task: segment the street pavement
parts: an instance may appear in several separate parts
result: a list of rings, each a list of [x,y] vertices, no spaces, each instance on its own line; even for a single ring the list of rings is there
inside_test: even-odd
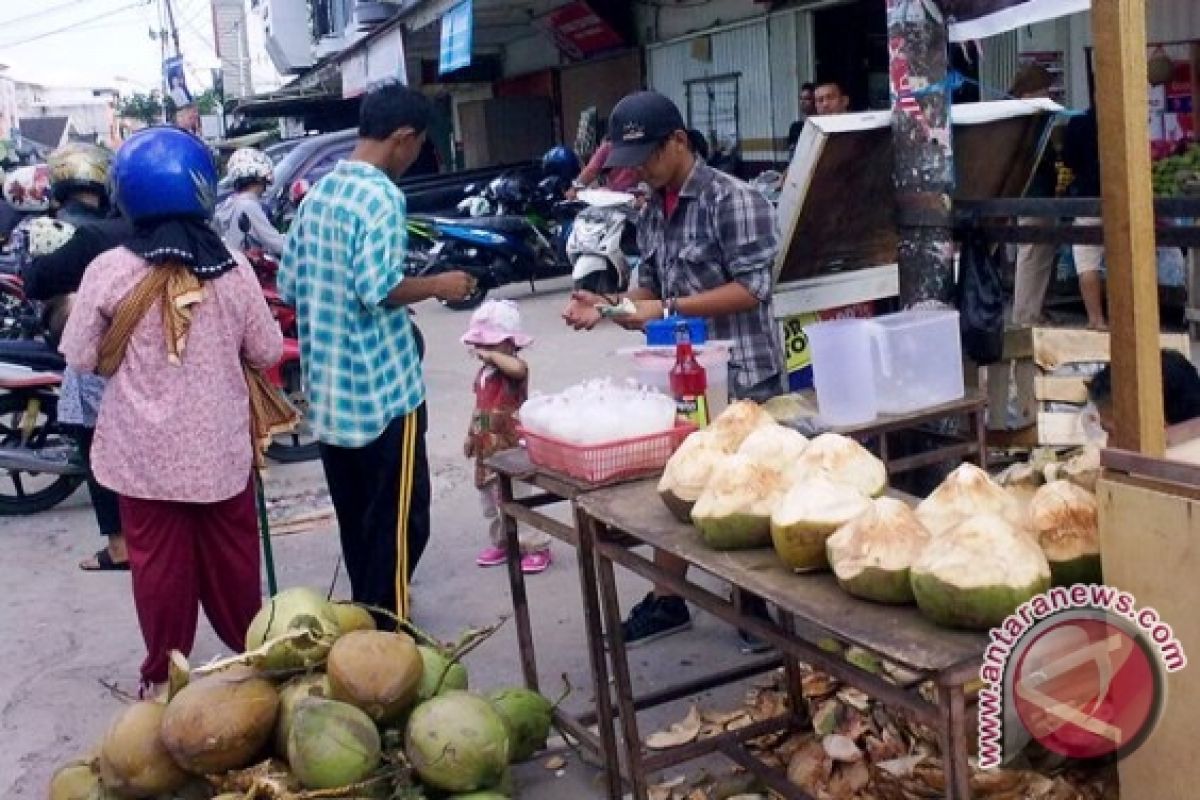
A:
[[[0,730],[9,746],[0,753],[0,798],[44,798],[49,777],[58,764],[90,751],[121,704],[120,693],[137,693],[137,668],[144,654],[132,604],[128,573],[83,573],[75,565],[101,544],[85,490],[57,508],[35,516],[0,519],[4,556],[0,561],[0,583],[9,594],[0,608]],[[473,558],[487,537],[472,481],[472,466],[461,453],[473,399],[471,388],[476,365],[459,342],[470,314],[422,303],[416,317],[429,342],[426,366],[430,416],[428,442],[433,480],[433,538],[413,582],[415,624],[444,640],[455,640],[464,628],[494,624],[511,609],[504,568],[478,569]],[[527,353],[534,391],[556,391],[592,376],[627,375],[630,367],[615,351],[638,342],[636,336],[609,325],[586,334],[569,330],[558,316],[567,299],[565,280],[541,283],[533,296],[526,285],[501,292],[521,303],[526,330],[537,338]],[[566,673],[574,690],[564,706],[582,710],[592,698],[573,551],[556,542],[552,568],[527,580],[544,693],[556,697]],[[734,632],[709,616],[694,613],[694,630],[633,651],[630,668],[642,690],[740,662]],[[272,537],[280,586],[306,585],[349,597],[344,570],[334,579],[339,550],[334,522],[328,519],[312,529]],[[517,770],[518,795],[524,798],[601,797],[597,773],[568,751],[566,770],[548,771],[540,758]],[[328,505],[319,462],[271,468],[266,486],[275,516],[300,515]],[[514,628],[509,623],[467,659],[473,689],[521,684]],[[191,661],[196,666],[228,653],[202,617]],[[642,735],[683,716],[687,706],[675,705],[644,716]],[[624,573],[620,578],[625,609],[648,589],[642,580]],[[736,689],[709,703],[736,703]]]

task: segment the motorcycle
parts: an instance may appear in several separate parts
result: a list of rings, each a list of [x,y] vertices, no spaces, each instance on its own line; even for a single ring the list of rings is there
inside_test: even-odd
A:
[[[461,301],[444,301],[444,305],[455,310],[470,310],[481,304],[490,290],[507,284],[528,280],[532,291],[536,291],[536,280],[570,274],[570,264],[566,256],[566,242],[580,204],[562,200],[562,183],[554,178],[546,178],[531,192],[519,177],[508,175],[495,179],[481,192],[474,185],[467,187],[467,210],[472,216],[458,218],[414,215],[413,220],[433,242],[426,252],[410,245],[410,256],[406,264],[408,274],[421,277],[457,270],[466,271],[476,279],[476,286],[471,295]]]
[[[270,459],[281,463],[296,463],[313,460],[319,457],[319,445],[305,421],[307,402],[300,362],[296,311],[283,301],[278,292],[276,281],[279,265],[250,235],[251,226],[249,218],[244,213],[237,222],[243,235],[243,251],[256,274],[268,305],[284,337],[283,354],[279,362],[264,372],[268,380],[282,392],[284,396],[300,415],[300,421],[293,431],[276,435],[265,453]]]
[[[571,262],[573,284],[576,289],[591,291],[600,294],[610,294],[626,290],[629,286],[631,274],[637,263],[636,230],[634,220],[637,213],[633,206],[634,195],[604,190],[585,190],[578,193],[579,200],[587,206],[578,212],[566,244],[567,255]]]

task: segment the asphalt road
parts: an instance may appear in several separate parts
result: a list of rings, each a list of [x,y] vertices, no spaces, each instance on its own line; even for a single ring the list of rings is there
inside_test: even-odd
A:
[[[4,557],[0,562],[0,583],[9,594],[0,608],[0,730],[8,745],[0,753],[0,798],[44,798],[49,775],[60,763],[87,752],[97,742],[122,702],[113,690],[135,693],[143,649],[131,600],[129,573],[85,574],[75,565],[100,544],[85,491],[54,510],[30,517],[0,519]],[[428,443],[434,482],[433,539],[414,580],[414,621],[432,634],[453,641],[467,627],[493,624],[511,608],[504,568],[479,569],[473,557],[486,540],[469,464],[460,450],[473,401],[471,386],[476,366],[458,340],[470,316],[428,302],[418,308],[417,320],[426,335],[430,420]],[[503,291],[521,304],[526,330],[537,338],[527,353],[534,391],[556,391],[591,376],[627,375],[630,366],[614,351],[639,340],[612,325],[586,334],[569,330],[558,317],[567,297],[565,281],[542,283],[536,296],[523,286]],[[575,689],[566,707],[585,707],[591,696],[573,551],[555,543],[553,567],[527,581],[545,693],[556,696],[565,672]],[[631,670],[643,688],[740,661],[733,631],[705,615],[696,615],[694,630],[635,651]],[[310,530],[273,537],[280,584],[328,588],[334,580],[339,547],[332,521]],[[328,505],[319,463],[273,467],[268,478],[268,496],[278,515],[300,514]],[[562,775],[533,762],[517,772],[521,798],[598,797],[595,773],[571,757]],[[521,683],[514,630],[509,624],[467,659],[473,687],[484,689]],[[194,665],[227,654],[203,618],[191,660]],[[648,589],[639,578],[623,575],[626,607]],[[646,729],[684,716],[678,705],[647,717]],[[350,595],[343,571],[336,579],[335,596]]]

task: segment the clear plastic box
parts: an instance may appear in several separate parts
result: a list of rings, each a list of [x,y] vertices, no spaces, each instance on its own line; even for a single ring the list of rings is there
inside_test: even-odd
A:
[[[964,376],[958,310],[913,310],[877,317],[870,321],[874,343],[876,394],[879,413],[894,414],[909,413],[958,400],[964,396]]]

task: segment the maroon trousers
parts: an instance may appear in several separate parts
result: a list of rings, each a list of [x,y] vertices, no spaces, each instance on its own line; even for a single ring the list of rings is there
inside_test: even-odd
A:
[[[207,504],[149,500],[120,496],[120,513],[130,561],[135,605],[148,654],[141,668],[142,683],[161,683],[167,679],[169,652],[176,649],[188,656],[193,646],[200,605],[222,641],[235,653],[243,651],[246,629],[261,606],[259,531],[252,480],[241,493],[221,502]]]

